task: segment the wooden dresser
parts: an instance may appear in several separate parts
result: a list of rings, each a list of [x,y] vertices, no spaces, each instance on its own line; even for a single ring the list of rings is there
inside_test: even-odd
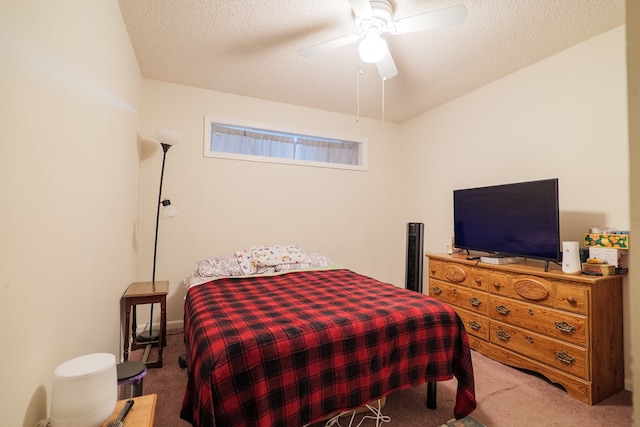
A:
[[[622,276],[590,276],[579,274],[564,274],[559,266],[551,265],[548,272],[544,272],[544,262],[523,260],[520,264],[495,265],[467,259],[463,254],[428,254],[429,295],[451,304],[464,322],[468,332],[471,347],[485,356],[511,366],[534,371],[563,386],[570,396],[583,402],[592,405],[624,389],[623,323],[622,306]]]

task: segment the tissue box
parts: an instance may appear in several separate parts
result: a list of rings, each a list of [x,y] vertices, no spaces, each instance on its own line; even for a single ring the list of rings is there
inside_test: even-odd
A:
[[[584,235],[584,246],[589,247],[602,247],[606,248],[629,249],[629,234],[600,234],[588,233]]]

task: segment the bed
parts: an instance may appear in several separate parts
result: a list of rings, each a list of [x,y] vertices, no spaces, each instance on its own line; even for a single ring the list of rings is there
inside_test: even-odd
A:
[[[184,325],[188,378],[180,417],[196,426],[304,426],[325,418],[329,414],[358,407],[397,390],[409,388],[427,382],[445,381],[454,377],[458,380],[454,416],[461,419],[476,408],[473,371],[468,339],[462,322],[450,306],[428,296],[394,286],[334,265],[317,265],[286,259],[288,267],[259,272],[261,265],[248,257],[254,271],[248,275],[246,269],[229,276],[206,276],[186,291]]]

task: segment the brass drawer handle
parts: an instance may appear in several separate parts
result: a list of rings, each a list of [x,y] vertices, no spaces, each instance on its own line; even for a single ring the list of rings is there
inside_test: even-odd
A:
[[[562,351],[562,352],[557,351],[555,354],[556,358],[557,359],[562,362],[566,364],[572,364],[575,360],[576,359],[570,356],[569,356],[567,352],[566,351]]]
[[[496,332],[496,336],[501,340],[505,341],[509,341],[510,339],[510,335],[508,335],[504,330],[500,330]]]
[[[503,305],[500,305],[496,306],[496,311],[500,314],[507,315],[510,313],[510,309]]]
[[[469,322],[469,326],[473,329],[477,331],[478,330],[480,330],[481,326],[477,321],[474,320]]]
[[[474,297],[469,299],[469,303],[474,307],[479,307],[481,305],[481,301],[478,299]]]
[[[561,321],[563,322],[555,322],[555,328],[563,332],[570,333],[574,333],[576,330],[575,326],[572,325],[567,323],[566,321]]]
[[[442,289],[436,286],[436,287],[433,288],[433,293],[436,295],[441,295],[442,293]]]

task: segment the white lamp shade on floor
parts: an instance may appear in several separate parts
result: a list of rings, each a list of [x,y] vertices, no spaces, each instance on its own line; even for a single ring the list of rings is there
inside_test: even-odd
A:
[[[67,361],[57,367],[55,371],[52,393],[50,425],[54,427],[98,427],[108,419],[115,409],[117,398],[117,378],[116,359],[113,354],[105,353],[95,353],[78,357]]]

